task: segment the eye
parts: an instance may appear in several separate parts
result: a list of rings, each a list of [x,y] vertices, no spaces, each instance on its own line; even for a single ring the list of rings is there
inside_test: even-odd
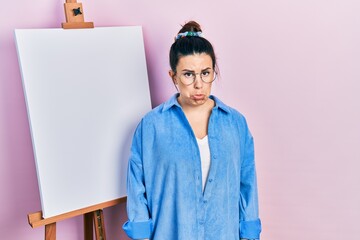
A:
[[[210,75],[210,71],[204,71],[200,74],[204,77],[206,77]]]
[[[182,74],[187,78],[193,78],[194,74],[193,72],[186,72]]]

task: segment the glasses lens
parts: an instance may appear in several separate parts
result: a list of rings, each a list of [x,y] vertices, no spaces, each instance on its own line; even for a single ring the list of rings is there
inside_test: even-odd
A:
[[[210,83],[214,81],[216,77],[216,74],[214,70],[207,70],[203,72],[200,75],[201,78],[203,82],[208,83]]]
[[[181,82],[186,85],[189,85],[193,83],[195,79],[195,75],[194,74],[190,74],[186,73],[184,75],[183,73],[180,77]]]
[[[200,73],[188,72],[183,73],[180,75],[180,79],[183,84],[186,85],[190,85],[195,81],[196,77],[196,75],[200,75],[201,80],[206,83],[210,83],[214,81],[216,78],[216,73],[214,70],[210,69]]]

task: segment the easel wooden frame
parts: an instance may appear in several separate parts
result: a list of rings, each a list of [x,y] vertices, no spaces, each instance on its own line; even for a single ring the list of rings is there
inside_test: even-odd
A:
[[[62,24],[62,28],[65,29],[70,29],[89,28],[94,28],[94,23],[92,22],[86,22],[84,21],[84,17],[82,3],[78,3],[77,0],[66,0],[66,3],[64,3],[64,7],[65,13],[66,22]],[[76,9],[79,12],[75,14]]]
[[[56,222],[58,222],[76,216],[83,215],[84,223],[84,240],[93,240],[94,230],[95,228],[95,234],[96,240],[106,240],[104,218],[103,213],[103,209],[109,207],[122,203],[126,201],[126,197],[123,197],[110,201],[84,208],[45,219],[42,216],[42,210],[34,213],[28,214],[28,221],[31,227],[34,228],[42,226],[45,226],[45,240],[56,240]]]
[[[56,222],[58,222],[76,216],[83,215],[84,227],[84,240],[93,240],[94,232],[95,228],[95,234],[96,240],[106,240],[104,219],[103,212],[103,208],[114,206],[118,204],[126,201],[126,197],[125,197],[103,203],[91,206],[81,209],[44,219],[42,216],[42,210],[34,213],[28,214],[28,221],[31,227],[34,228],[41,226],[45,226],[45,240],[56,240]],[[83,8],[81,3],[77,3],[77,0],[66,0],[64,6],[66,22],[62,24],[62,28],[66,29],[89,28],[94,28],[93,22],[84,22]],[[76,9],[78,12],[75,14]]]

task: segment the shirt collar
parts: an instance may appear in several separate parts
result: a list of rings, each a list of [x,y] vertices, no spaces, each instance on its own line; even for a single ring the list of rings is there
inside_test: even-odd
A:
[[[218,108],[222,110],[227,113],[230,113],[230,108],[219,99],[216,97],[212,95],[210,95],[210,98],[214,100],[215,101],[215,105],[214,109],[217,109]]]
[[[171,107],[176,106],[180,108],[181,108],[180,104],[178,103],[177,99],[179,95],[179,93],[175,93],[170,99],[164,103],[163,107],[162,112],[169,110]],[[210,98],[215,101],[215,105],[214,109],[218,109],[218,108],[222,110],[227,113],[231,112],[230,111],[230,108],[221,101],[216,97],[212,95],[210,95]]]

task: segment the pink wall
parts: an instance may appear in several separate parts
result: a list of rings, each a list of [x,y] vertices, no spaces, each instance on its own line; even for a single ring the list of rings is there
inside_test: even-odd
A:
[[[287,1],[283,0],[235,1],[204,1],[184,0],[180,2],[158,0],[116,1],[112,0],[92,1],[84,0],[85,20],[94,21],[96,26],[143,25],[144,36],[153,105],[158,105],[175,92],[167,76],[168,66],[168,51],[179,25],[192,18],[203,24],[204,33],[216,48],[222,77],[215,85],[215,93],[227,103],[243,112],[247,117],[256,142],[261,217],[263,222],[262,240],[301,240],[305,238],[334,240],[339,239],[356,239],[360,234],[360,228],[356,225],[360,218],[360,194],[359,190],[360,176],[357,172],[360,167],[360,81],[360,2],[355,0],[317,0]],[[56,28],[64,19],[62,1],[32,0],[5,1],[0,9],[0,213],[0,234],[2,239],[13,240],[27,239],[28,240],[43,239],[43,228],[32,229],[27,225],[26,214],[41,209],[28,123],[14,41],[13,32],[15,28]],[[125,219],[125,205],[106,210],[108,239],[125,239],[120,228]],[[76,218],[58,223],[58,239],[80,240],[82,235],[81,218]]]

